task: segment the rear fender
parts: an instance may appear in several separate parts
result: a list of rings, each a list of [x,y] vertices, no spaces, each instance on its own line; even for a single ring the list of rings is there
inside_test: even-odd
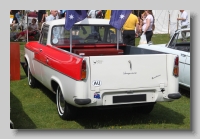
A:
[[[61,83],[60,79],[55,76],[54,75],[51,79],[51,90],[54,91],[52,92],[56,94],[57,93],[56,90],[57,92],[57,88],[59,85],[62,91],[63,89],[63,87]],[[53,81],[57,83],[58,84],[57,87],[53,87],[52,81],[53,83]],[[63,93],[63,91],[61,92]],[[63,95],[63,96],[64,96],[65,95]]]

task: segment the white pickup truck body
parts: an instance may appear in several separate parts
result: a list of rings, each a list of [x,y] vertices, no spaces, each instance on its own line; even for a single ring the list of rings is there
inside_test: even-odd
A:
[[[177,55],[169,54],[154,53],[154,51],[149,51],[149,54],[142,54],[145,50],[132,46],[120,45],[122,46],[118,48],[123,50],[123,55],[105,55],[87,56],[83,53],[76,54],[70,49],[75,49],[77,45],[71,45],[73,47],[57,46],[51,42],[58,43],[60,39],[51,41],[52,35],[52,30],[53,26],[64,26],[64,19],[48,22],[43,25],[42,33],[46,31],[44,29],[48,27],[46,34],[47,38],[45,44],[43,44],[43,39],[41,34],[40,40],[37,42],[30,42],[26,44],[25,51],[25,59],[27,66],[29,86],[34,87],[36,82],[38,81],[48,88],[48,89],[57,94],[57,107],[60,118],[69,119],[73,117],[73,109],[76,107],[91,107],[121,106],[137,106],[147,113],[148,113],[152,110],[155,103],[163,101],[172,101],[181,97],[180,93],[178,91],[178,76],[173,72],[179,66],[175,64],[178,59]],[[76,24],[77,25],[88,25],[86,26],[95,25],[104,26],[104,30],[109,25],[109,20],[97,19],[86,19]],[[79,44],[85,49],[90,50],[85,47],[94,46],[94,43]],[[109,44],[101,43],[102,45],[97,47],[96,43],[94,49],[103,50],[98,47],[110,46]],[[85,77],[83,79],[78,76],[82,76],[83,69],[85,69],[84,73]]]

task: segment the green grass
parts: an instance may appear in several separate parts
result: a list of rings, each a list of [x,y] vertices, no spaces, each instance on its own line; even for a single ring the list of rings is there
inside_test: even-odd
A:
[[[183,95],[180,99],[172,102],[161,102],[156,104],[153,110],[149,115],[145,115],[136,113],[131,109],[127,108],[126,109],[108,110],[84,109],[80,109],[80,113],[76,120],[68,121],[64,121],[59,117],[57,112],[55,94],[52,93],[42,85],[38,88],[33,89],[29,87],[27,82],[27,78],[21,66],[20,73],[21,79],[18,81],[10,81],[10,105],[11,111],[10,118],[13,122],[16,129],[67,129],[71,130],[78,129],[89,129],[114,130],[118,129],[131,130],[191,130],[190,119],[190,98],[186,91],[180,91]],[[169,39],[169,35],[165,34],[161,35],[153,35],[152,41],[157,44],[162,43],[166,43]],[[24,62],[24,43],[20,41],[20,60]],[[136,44],[138,44],[139,38],[136,39]]]

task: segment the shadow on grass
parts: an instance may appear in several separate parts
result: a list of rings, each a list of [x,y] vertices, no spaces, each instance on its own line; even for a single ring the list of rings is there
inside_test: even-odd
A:
[[[36,126],[26,113],[24,112],[23,107],[21,103],[18,98],[14,95],[12,94],[14,93],[10,92],[10,107],[11,109],[10,118],[14,124],[14,129],[35,129],[36,127]]]
[[[40,83],[38,83],[37,85],[37,89],[38,87],[41,91],[42,92],[53,102],[54,102],[56,106],[56,95],[53,93],[42,84]]]
[[[20,80],[22,80],[28,77],[25,75],[20,75]]]
[[[77,115],[79,115],[72,121],[76,121],[79,124],[86,129],[93,129],[104,128],[114,126],[131,126],[154,124],[174,124],[179,125],[184,124],[184,122],[185,116],[173,110],[166,107],[161,104],[157,103],[154,107],[153,111],[149,114],[146,115],[144,114],[135,113],[133,108],[126,108],[108,109],[104,109],[102,110],[94,108],[79,108],[78,111]],[[52,101],[54,102],[56,107],[56,95],[54,94],[44,86],[41,84],[37,85],[43,93]]]
[[[133,111],[135,110],[130,108],[103,110],[90,109],[81,110],[80,116],[75,120],[78,123],[86,129],[95,129],[104,127],[117,126],[132,126],[144,124],[171,124],[176,124],[180,125],[183,124],[183,119],[184,121],[185,116],[181,114],[163,106],[160,104],[155,104],[153,111],[149,114],[148,115],[140,114]]]
[[[20,61],[20,67],[21,65],[20,69],[21,73],[20,74],[20,79],[22,80],[26,78],[27,78],[28,75],[27,70],[27,65],[26,67],[25,62]]]
[[[110,127],[123,126],[131,126],[129,127],[144,125],[144,126],[152,124],[156,124],[160,125],[165,124],[173,124],[180,125],[184,124],[184,122],[185,116],[174,110],[170,108],[163,106],[162,103],[156,103],[153,110],[151,113],[147,115],[134,112],[134,109],[130,108],[107,109],[101,110],[94,108],[82,108],[78,109],[78,116],[73,120],[71,121],[74,121],[79,124],[85,129],[94,129]],[[56,108],[56,95],[53,93],[48,89],[46,87],[39,83],[37,87],[38,88],[54,103]],[[35,128],[30,126],[29,126],[29,128]],[[174,102],[170,102],[168,103],[172,103]]]

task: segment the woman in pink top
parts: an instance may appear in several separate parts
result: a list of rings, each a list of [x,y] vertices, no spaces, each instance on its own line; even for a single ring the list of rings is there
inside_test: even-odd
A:
[[[147,15],[145,19],[144,18],[143,23],[142,30],[145,35],[146,35],[147,43],[150,42],[153,35],[153,30],[155,29],[154,20],[155,20],[153,15],[152,10],[145,10],[146,15]]]

